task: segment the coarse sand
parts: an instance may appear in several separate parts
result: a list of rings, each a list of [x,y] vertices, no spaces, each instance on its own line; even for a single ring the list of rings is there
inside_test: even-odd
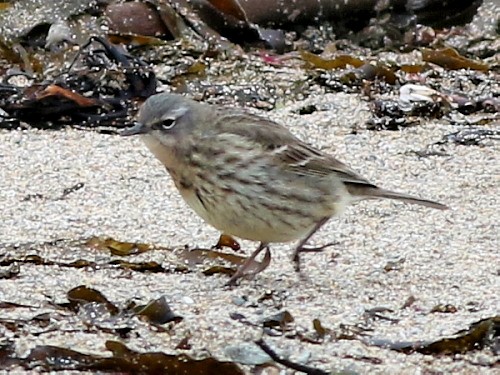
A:
[[[295,273],[289,257],[291,244],[272,245],[272,262],[266,271],[232,289],[225,288],[226,275],[205,276],[200,272],[150,274],[113,269],[81,269],[23,264],[18,277],[0,281],[0,300],[39,306],[35,309],[0,309],[0,317],[29,317],[54,310],[46,301],[65,301],[68,289],[83,284],[101,291],[110,300],[120,305],[133,298],[143,303],[164,295],[174,311],[185,318],[168,333],[144,329],[126,340],[126,345],[137,350],[176,353],[175,347],[189,332],[192,348],[185,352],[196,357],[210,354],[219,360],[232,360],[228,349],[262,337],[261,319],[287,309],[295,319],[295,330],[311,332],[314,318],[335,331],[342,325],[367,325],[367,337],[397,341],[437,340],[467,328],[475,321],[500,314],[499,200],[500,156],[498,142],[491,141],[479,146],[434,144],[460,128],[435,121],[400,131],[376,131],[361,130],[369,111],[353,96],[340,94],[322,96],[323,110],[299,117],[290,106],[264,115],[286,124],[297,136],[344,161],[363,176],[383,187],[435,200],[451,206],[448,212],[389,201],[366,201],[349,208],[341,218],[334,218],[312,239],[313,244],[336,243],[321,253],[303,255],[302,274]],[[208,248],[216,243],[219,234],[193,213],[181,199],[166,171],[138,139],[73,130],[44,131],[26,130],[0,131],[0,255],[5,252],[9,244],[107,236],[123,241],[139,241],[166,247]],[[409,355],[369,345],[359,340],[327,340],[319,346],[293,338],[263,336],[267,343],[291,359],[327,371],[350,371],[363,374],[422,374],[427,373],[499,374],[498,361],[488,349],[452,356]],[[36,345],[58,345],[89,353],[102,353],[106,339],[116,339],[114,335],[84,330],[68,333],[65,329],[82,323],[61,316],[58,329],[42,334],[15,335],[0,325],[0,337],[15,340],[17,355],[25,355]],[[108,253],[39,245],[35,254],[54,260],[112,258]],[[166,261],[168,252],[157,250],[127,258],[132,261]],[[391,319],[369,319],[365,311],[378,308]],[[457,309],[454,313],[430,312],[436,305],[450,305]],[[257,325],[246,325],[229,317],[236,312]],[[242,247],[247,254],[258,244],[242,241]],[[64,190],[82,182],[83,188],[63,195]],[[272,291],[272,301],[262,301],[261,296]],[[416,300],[409,307],[403,306],[410,297]],[[252,366],[241,366],[248,372]]]

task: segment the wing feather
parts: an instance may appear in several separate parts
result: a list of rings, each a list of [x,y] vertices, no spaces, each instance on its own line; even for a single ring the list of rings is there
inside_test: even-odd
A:
[[[295,137],[291,132],[282,125],[249,113],[232,109],[230,113],[226,108],[221,108],[218,117],[218,121],[212,129],[218,133],[228,133],[240,136],[247,142],[252,143],[264,153],[269,153],[275,162],[281,164],[283,169],[302,175],[327,177],[335,175],[347,183],[374,185],[349,168],[343,163],[329,155],[325,154]]]

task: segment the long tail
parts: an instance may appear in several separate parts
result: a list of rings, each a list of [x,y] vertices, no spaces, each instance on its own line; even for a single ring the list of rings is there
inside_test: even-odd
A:
[[[358,199],[381,198],[393,199],[398,200],[409,203],[421,205],[437,209],[444,210],[450,209],[446,205],[433,201],[415,197],[405,194],[382,189],[372,185],[354,184],[347,183],[346,186],[347,189],[352,196]]]

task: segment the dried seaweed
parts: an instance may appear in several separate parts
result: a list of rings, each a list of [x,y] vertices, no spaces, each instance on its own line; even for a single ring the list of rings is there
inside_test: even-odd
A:
[[[111,352],[112,356],[104,356],[85,354],[70,349],[54,346],[37,346],[24,358],[16,358],[11,347],[0,347],[0,368],[7,368],[11,366],[19,366],[27,370],[42,369],[46,371],[96,371],[128,373],[133,374],[158,374],[181,375],[187,374],[200,375],[236,375],[243,374],[242,370],[235,364],[230,362],[223,362],[211,357],[203,359],[194,359],[184,354],[175,355],[158,352],[151,352],[139,353],[128,348],[122,343],[115,341],[107,341],[105,345],[107,350]]]
[[[490,318],[481,320],[470,325],[469,330],[457,332],[454,337],[448,337],[434,341],[420,342],[393,342],[386,340],[371,339],[364,341],[368,344],[382,347],[406,353],[418,352],[423,354],[442,355],[450,355],[460,353],[464,353],[474,350],[480,350],[486,347],[490,347],[494,351],[498,351],[498,341],[500,337],[500,316],[495,316]]]

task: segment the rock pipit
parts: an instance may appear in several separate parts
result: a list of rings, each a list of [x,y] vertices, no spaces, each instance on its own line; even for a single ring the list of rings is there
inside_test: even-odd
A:
[[[141,107],[136,125],[124,131],[122,135],[142,134],[142,138],[149,149],[166,167],[180,193],[189,206],[208,223],[223,233],[249,240],[261,242],[259,246],[231,278],[228,284],[234,284],[237,279],[250,274],[249,270],[256,256],[264,249],[269,252],[268,244],[300,240],[293,252],[293,259],[298,270],[300,252],[315,250],[303,247],[313,234],[333,216],[339,215],[349,203],[371,198],[388,198],[438,209],[448,209],[444,204],[382,189],[371,183],[331,156],[323,153],[292,135],[284,126],[240,109],[199,103],[176,94],[161,93],[150,97]]]

